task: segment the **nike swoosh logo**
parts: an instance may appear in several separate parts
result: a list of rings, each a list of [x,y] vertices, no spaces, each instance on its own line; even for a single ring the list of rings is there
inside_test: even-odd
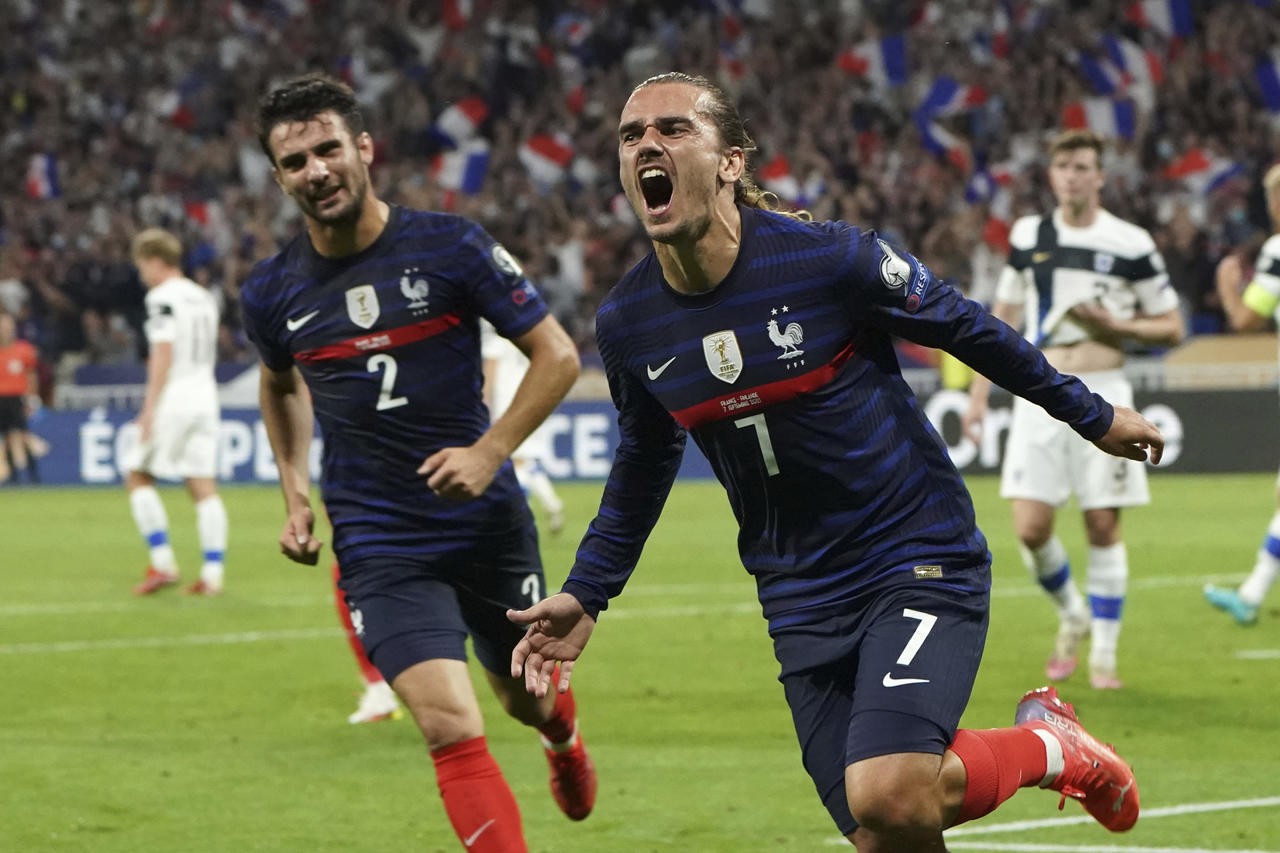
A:
[[[486,831],[495,821],[495,819],[490,819],[472,834],[463,840],[464,846],[468,848],[472,846],[482,833]]]
[[[296,331],[307,323],[317,315],[320,311],[316,310],[297,318],[291,318],[286,320],[286,326],[289,331]]]
[[[889,688],[911,684],[928,683],[930,679],[912,678],[895,678],[887,671],[882,680],[883,687]]]
[[[664,363],[655,370],[655,369],[646,365],[647,374],[650,380],[657,380],[662,374],[677,358],[673,357]]]

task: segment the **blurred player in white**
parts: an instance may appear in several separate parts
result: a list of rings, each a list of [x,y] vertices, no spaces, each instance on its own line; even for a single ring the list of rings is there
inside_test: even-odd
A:
[[[178,582],[179,572],[169,540],[168,517],[155,486],[155,478],[184,479],[195,505],[199,541],[204,556],[199,579],[185,590],[191,594],[214,595],[221,591],[228,526],[226,510],[216,490],[216,457],[220,416],[214,372],[219,312],[213,295],[181,273],[181,241],[164,229],[149,228],[136,235],[131,246],[132,258],[148,291],[145,300],[147,315],[145,330],[149,346],[145,398],[137,420],[138,441],[123,459],[132,513],[139,531],[150,549],[150,563],[143,581],[134,588],[134,594],[145,595]]]
[[[509,340],[499,335],[487,321],[482,321],[482,353],[484,377],[484,393],[492,421],[497,421],[510,405],[530,363],[528,358]],[[561,533],[564,525],[564,505],[548,476],[538,462],[540,456],[549,454],[548,435],[541,426],[510,455],[520,487],[535,498],[547,516],[548,530],[553,534]]]
[[[1280,233],[1274,233],[1263,245],[1254,265],[1252,280],[1244,287],[1246,279],[1244,260],[1236,253],[1229,254],[1217,265],[1216,284],[1224,311],[1232,328],[1237,331],[1260,331],[1273,316],[1280,320]],[[1251,574],[1237,590],[1207,586],[1204,591],[1206,599],[1216,607],[1229,613],[1242,625],[1254,625],[1264,598],[1280,573],[1280,480],[1277,486],[1277,509],[1271,520]],[[1264,175],[1263,185],[1273,228],[1280,231],[1280,165],[1274,165]]]
[[[1016,327],[1023,323],[1026,336],[1060,372],[1078,375],[1091,389],[1115,404],[1132,407],[1133,391],[1123,372],[1125,341],[1170,347],[1183,340],[1184,327],[1179,304],[1151,235],[1144,229],[1116,217],[1101,206],[1103,140],[1090,130],[1064,132],[1051,144],[1048,177],[1058,205],[1050,216],[1023,216],[1012,226],[1010,255],[998,281],[992,314]],[[1145,468],[1138,462],[1106,455],[1034,405],[1015,397],[1003,465],[1001,495],[1011,500],[1015,530],[1026,566],[1057,605],[1060,629],[1045,669],[1049,680],[1064,680],[1074,673],[1079,645],[1092,634],[1089,661],[1091,686],[1101,689],[1118,688],[1116,651],[1129,569],[1120,520],[1120,508],[1149,503]],[[1089,547],[1086,580],[1089,608],[1072,580],[1067,552],[1054,532],[1055,511],[1074,494],[1083,513]],[[970,407],[962,422],[971,440],[980,441],[991,383],[978,375],[970,388]]]

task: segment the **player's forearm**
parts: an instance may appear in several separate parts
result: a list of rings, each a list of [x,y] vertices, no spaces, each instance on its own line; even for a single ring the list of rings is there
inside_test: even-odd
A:
[[[1256,312],[1243,302],[1238,292],[1233,292],[1233,299],[1222,298],[1222,304],[1229,326],[1233,331],[1242,332],[1258,331],[1264,327],[1267,321],[1266,317]]]
[[[260,385],[260,406],[267,435],[276,460],[287,512],[310,504],[309,454],[313,427],[313,413],[305,387],[300,383],[286,381],[276,375],[269,378],[269,371],[264,370]]]
[[[480,442],[490,447],[502,458],[506,458],[552,413],[572,387],[580,372],[580,360],[574,343],[555,321],[551,320],[555,327],[535,327],[534,340],[529,343],[530,364],[508,408],[483,436]]]
[[[1134,318],[1120,325],[1119,331],[1125,337],[1146,345],[1155,345],[1174,346],[1180,343],[1186,334],[1180,310],[1175,310],[1164,315]]]

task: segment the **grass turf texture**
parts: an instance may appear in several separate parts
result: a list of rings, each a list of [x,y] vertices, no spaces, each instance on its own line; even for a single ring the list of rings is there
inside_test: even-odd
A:
[[[4,780],[0,849],[19,851],[457,851],[422,743],[411,721],[348,726],[359,684],[329,599],[327,546],[319,568],[296,567],[275,553],[282,513],[275,489],[231,486],[224,491],[232,528],[226,592],[216,599],[190,599],[171,588],[144,600],[129,595],[146,561],[122,490],[5,489],[0,491],[4,535],[0,611],[0,779]],[[547,791],[545,765],[534,734],[506,718],[482,686],[489,741],[520,803],[531,850],[547,853],[667,851],[816,851],[842,848],[801,764],[752,582],[736,561],[731,513],[714,483],[679,483],[626,594],[605,614],[574,680],[582,723],[602,779],[595,814],[573,825],[558,812]],[[1154,504],[1124,516],[1132,573],[1120,651],[1122,692],[1094,692],[1081,671],[1060,689],[1096,735],[1115,742],[1137,770],[1144,809],[1280,796],[1275,708],[1280,706],[1280,600],[1273,595],[1256,627],[1243,630],[1200,599],[1205,578],[1231,583],[1247,572],[1271,511],[1272,475],[1220,477],[1165,475],[1153,479]],[[1009,725],[1019,694],[1040,684],[1055,625],[1050,606],[1022,569],[994,478],[975,478],[969,483],[995,558],[995,589],[987,651],[964,724],[975,728]],[[1061,851],[1101,846],[1280,851],[1280,804],[1267,807],[1142,819],[1132,833],[1113,837],[1091,822],[957,838],[965,850],[1044,844]],[[563,485],[569,520],[566,535],[542,538],[549,585],[557,589],[598,499],[600,484]],[[185,492],[163,489],[184,582],[194,580],[198,564],[193,512]],[[984,824],[1056,818],[1056,794],[1022,790]],[[1079,514],[1071,507],[1060,516],[1059,530],[1082,580],[1084,556]],[[1084,814],[1070,802],[1065,816]]]

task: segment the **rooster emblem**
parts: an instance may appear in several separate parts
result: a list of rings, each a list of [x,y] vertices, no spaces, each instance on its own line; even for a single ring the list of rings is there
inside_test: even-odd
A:
[[[429,283],[423,279],[416,279],[411,283],[409,277],[405,274],[400,281],[400,290],[405,297],[410,300],[408,307],[412,309],[421,309],[427,307],[427,299],[429,291]]]
[[[804,351],[798,348],[799,344],[803,342],[804,338],[802,327],[796,322],[788,323],[784,330],[780,331],[776,320],[770,319],[767,324],[768,335],[772,343],[783,348],[783,352],[779,355],[777,359],[789,359],[803,355]]]

